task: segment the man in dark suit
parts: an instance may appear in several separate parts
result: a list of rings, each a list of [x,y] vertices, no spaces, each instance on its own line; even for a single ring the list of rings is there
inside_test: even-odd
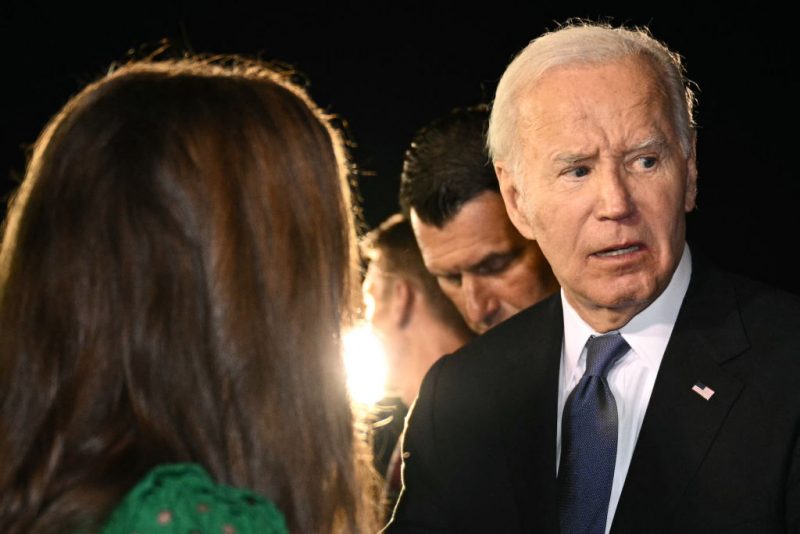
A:
[[[593,532],[800,532],[800,299],[718,271],[692,256],[685,242],[685,213],[695,208],[697,176],[692,108],[694,101],[678,57],[642,31],[588,25],[568,26],[532,41],[509,66],[499,83],[489,130],[489,145],[509,217],[525,238],[537,240],[563,291],[501,323],[455,354],[439,360],[426,377],[408,423],[404,443],[404,489],[388,532]]]

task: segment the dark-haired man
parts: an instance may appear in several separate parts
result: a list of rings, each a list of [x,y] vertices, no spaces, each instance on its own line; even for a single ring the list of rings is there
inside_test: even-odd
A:
[[[558,286],[550,268],[536,242],[524,238],[509,220],[499,189],[496,176],[485,150],[485,134],[489,110],[481,106],[467,109],[457,109],[422,129],[416,134],[406,153],[401,181],[400,202],[404,212],[409,216],[427,268],[438,280],[440,287],[456,306],[473,331],[480,333],[555,292]]]

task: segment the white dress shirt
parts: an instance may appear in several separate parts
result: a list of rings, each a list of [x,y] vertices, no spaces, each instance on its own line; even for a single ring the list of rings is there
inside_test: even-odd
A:
[[[631,348],[608,373],[607,380],[616,402],[618,413],[618,435],[616,461],[605,532],[609,532],[657,374],[691,276],[691,255],[686,244],[681,259],[667,287],[655,301],[618,330]],[[586,342],[591,335],[599,335],[578,314],[565,297],[562,288],[561,293],[564,327],[559,384],[557,438],[557,463],[560,459],[561,439],[561,420],[566,399],[582,377],[586,366]]]

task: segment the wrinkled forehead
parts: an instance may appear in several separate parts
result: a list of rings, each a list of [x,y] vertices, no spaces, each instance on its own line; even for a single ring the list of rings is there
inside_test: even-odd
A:
[[[589,102],[599,103],[606,99],[624,94],[631,104],[655,101],[665,106],[669,106],[669,96],[666,84],[650,60],[637,56],[626,56],[614,60],[598,62],[571,62],[552,67],[546,70],[520,93],[518,103],[518,110],[528,116],[542,106],[540,100],[546,97],[548,106],[559,105],[571,105],[578,96]]]
[[[544,130],[559,130],[569,133],[570,128],[587,120],[612,121],[646,129],[651,122],[654,129],[663,130],[664,135],[672,137],[677,131],[673,122],[669,96],[659,74],[648,60],[631,56],[612,61],[588,63],[569,63],[550,68],[521,94],[517,104],[519,127],[519,134],[524,138]]]

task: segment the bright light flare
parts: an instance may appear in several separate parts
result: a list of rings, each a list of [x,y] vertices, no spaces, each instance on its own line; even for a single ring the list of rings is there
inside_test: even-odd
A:
[[[354,328],[345,333],[343,339],[345,368],[346,366],[348,388],[353,401],[358,404],[368,405],[373,404],[384,397],[387,374],[387,367],[385,354],[382,344],[368,325],[362,325]]]

